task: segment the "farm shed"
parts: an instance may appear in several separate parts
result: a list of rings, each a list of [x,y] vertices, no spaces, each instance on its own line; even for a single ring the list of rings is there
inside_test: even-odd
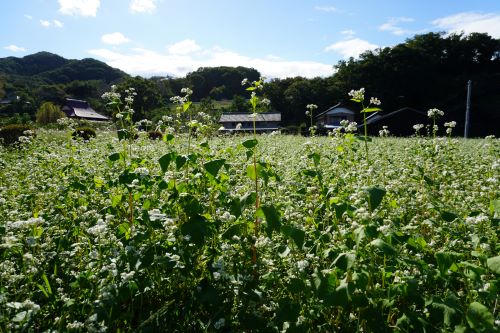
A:
[[[412,125],[421,124],[425,125],[429,124],[429,119],[426,112],[409,107],[404,107],[395,111],[385,114],[378,112],[369,116],[367,120],[367,126],[370,135],[378,135],[379,130],[383,130],[383,126],[387,126],[391,135],[400,136],[412,136],[415,132]],[[358,126],[362,128],[362,124]]]
[[[356,113],[352,107],[346,103],[341,102],[331,107],[325,111],[321,113],[316,116],[316,122],[320,128],[331,129],[337,128],[341,127],[340,122],[343,120],[347,120],[351,122],[355,120]]]
[[[95,110],[91,108],[87,101],[72,99],[66,99],[66,103],[61,110],[70,118],[75,118],[88,120],[101,121],[105,121],[109,120],[109,118],[96,112]]]
[[[220,118],[219,122],[223,128],[219,129],[222,131],[253,131],[253,115],[249,113],[223,113]],[[256,132],[269,132],[273,131],[278,130],[281,122],[281,113],[277,112],[271,112],[267,113],[257,113],[255,116]]]

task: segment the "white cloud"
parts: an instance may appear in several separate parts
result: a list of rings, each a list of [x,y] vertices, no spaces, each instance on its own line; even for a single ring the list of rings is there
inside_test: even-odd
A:
[[[335,7],[331,6],[315,6],[314,9],[318,11],[331,12],[336,12],[340,11]]]
[[[346,30],[339,32],[343,35],[350,39],[351,38],[356,34],[356,32],[350,29],[348,30]]]
[[[89,16],[96,17],[97,11],[100,6],[100,0],[58,0],[60,8],[59,9],[60,12],[65,15],[78,16]]]
[[[391,18],[385,23],[380,26],[379,25],[379,30],[382,31],[386,31],[390,32],[395,35],[399,36],[411,34],[413,33],[410,30],[404,29],[399,26],[399,23],[403,23],[412,22],[415,20],[412,18],[402,17],[399,17],[395,18]]]
[[[335,52],[341,54],[345,58],[353,57],[355,58],[365,51],[369,50],[373,50],[379,47],[379,46],[358,38],[353,39],[345,40],[333,44],[325,48],[325,52]]]
[[[33,18],[33,16],[31,15],[25,14],[24,17],[29,20],[32,20]]]
[[[14,52],[25,52],[26,50],[25,48],[14,45],[8,45],[10,46],[5,46],[4,49],[7,50]]]
[[[40,20],[40,24],[44,27],[47,28],[51,26],[51,22],[46,20]]]
[[[474,12],[464,12],[453,15],[437,19],[431,22],[436,27],[445,30],[450,33],[458,33],[463,32],[468,34],[474,32],[487,33],[494,38],[500,38],[500,14],[486,13],[486,14]]]
[[[64,24],[58,20],[53,20],[53,25],[58,28],[62,28]]]
[[[130,40],[121,33],[119,32],[114,32],[116,33],[105,34],[101,37],[101,41],[106,44],[115,45],[120,45],[126,43],[128,43]]]
[[[201,47],[193,40],[187,39],[174,44],[168,47],[168,51],[170,54],[181,55],[186,55],[188,54],[197,52],[201,50]]]
[[[214,47],[210,49],[203,49],[201,48],[194,53],[188,53],[182,54],[169,52],[161,53],[145,49],[136,48],[129,52],[121,53],[108,49],[96,49],[87,51],[91,54],[102,59],[109,65],[121,69],[130,74],[147,76],[152,75],[163,75],[184,76],[189,72],[194,71],[200,67],[229,66],[244,66],[254,68],[260,71],[262,75],[271,78],[281,78],[298,76],[311,77],[332,75],[334,71],[332,65],[309,61],[295,61],[285,60],[273,57],[254,58],[242,55],[238,53],[218,47]]]
[[[129,10],[133,13],[153,13],[156,9],[156,1],[158,0],[131,0],[129,4]]]
[[[41,26],[45,28],[49,28],[53,26],[54,27],[59,28],[63,28],[64,24],[61,21],[53,19],[52,22],[48,20],[40,20],[40,22]]]

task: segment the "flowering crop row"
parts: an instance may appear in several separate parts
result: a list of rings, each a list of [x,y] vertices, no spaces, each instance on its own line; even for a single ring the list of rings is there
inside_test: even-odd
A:
[[[346,331],[499,331],[500,256],[499,145],[498,139],[460,140],[448,138],[423,138],[358,140],[352,133],[339,131],[335,136],[306,138],[280,135],[202,139],[194,134],[170,136],[164,142],[126,135],[127,147],[111,133],[102,132],[88,142],[54,137],[55,131],[41,131],[34,140],[17,149],[0,147],[0,331],[214,331],[317,332]]]

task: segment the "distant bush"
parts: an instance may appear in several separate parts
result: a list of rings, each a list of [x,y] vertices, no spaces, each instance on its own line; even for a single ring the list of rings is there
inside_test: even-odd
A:
[[[161,140],[163,138],[163,134],[159,131],[149,131],[148,134],[148,138],[151,140]]]
[[[59,106],[57,106],[50,102],[44,102],[40,107],[36,114],[36,122],[42,124],[46,125],[44,124],[56,123],[58,119],[65,117],[66,117],[65,113],[60,110]]]
[[[24,124],[10,124],[0,128],[0,141],[5,145],[10,145],[19,142],[19,138],[24,136],[25,137],[34,137],[35,135],[34,129],[28,125]]]
[[[90,138],[94,138],[96,137],[96,133],[95,130],[89,127],[78,127],[80,128],[76,128],[72,134],[72,137],[76,139],[77,138],[81,138],[84,140],[90,140]]]

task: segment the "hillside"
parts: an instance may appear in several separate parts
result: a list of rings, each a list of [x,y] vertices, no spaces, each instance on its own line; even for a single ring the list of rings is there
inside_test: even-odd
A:
[[[109,83],[128,75],[117,69],[113,68],[102,62],[94,59],[70,60],[64,58],[58,55],[47,52],[39,52],[22,58],[10,57],[4,58],[0,58],[0,75],[2,75],[9,81],[13,78],[20,78],[29,76],[30,80],[35,80],[40,79],[48,83],[57,84],[64,84],[72,81],[81,80],[102,80]]]

